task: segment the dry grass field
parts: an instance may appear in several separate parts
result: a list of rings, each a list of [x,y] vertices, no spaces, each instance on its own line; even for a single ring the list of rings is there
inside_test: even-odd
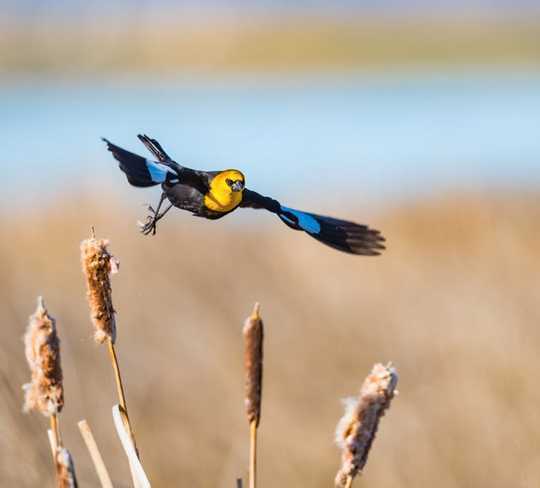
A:
[[[451,66],[504,66],[512,65],[537,67],[540,50],[540,24],[537,16],[504,18],[442,18],[414,15],[383,18],[354,14],[345,19],[324,15],[260,18],[256,16],[237,19],[199,20],[184,17],[175,11],[152,20],[143,15],[104,18],[91,16],[69,22],[53,15],[47,18],[41,16],[22,22],[0,16],[0,74],[63,73],[84,78],[106,73],[145,73],[218,72],[271,72],[278,75],[284,72],[318,71],[403,68],[416,65],[432,67]]]
[[[381,229],[388,239],[388,251],[380,258],[359,258],[341,254],[289,230],[269,215],[255,221],[241,215],[210,224],[177,212],[163,223],[154,238],[139,236],[134,223],[143,210],[100,196],[59,201],[23,214],[8,215],[6,207],[0,211],[2,234],[0,245],[0,380],[3,386],[0,407],[0,485],[8,487],[54,486],[44,418],[37,414],[22,415],[22,384],[29,380],[21,338],[38,294],[43,294],[52,314],[57,318],[62,347],[66,403],[61,418],[63,437],[74,457],[81,487],[99,485],[75,423],[88,418],[117,487],[129,487],[129,470],[112,425],[111,406],[117,401],[106,350],[94,344],[79,259],[79,244],[94,224],[99,237],[109,237],[112,251],[121,261],[120,273],[113,277],[113,296],[118,314],[118,348],[133,422],[144,465],[155,487],[233,487],[235,478],[246,473],[248,428],[243,409],[242,322],[258,299],[266,325],[264,398],[260,434],[260,481],[262,487],[329,487],[339,464],[339,451],[333,444],[333,431],[342,411],[340,398],[356,393],[373,363],[392,360],[400,372],[399,395],[383,421],[365,473],[354,487],[529,488],[540,486],[540,391],[537,380],[540,363],[540,194],[495,196],[454,194],[367,215],[350,211],[345,216],[368,222]]]

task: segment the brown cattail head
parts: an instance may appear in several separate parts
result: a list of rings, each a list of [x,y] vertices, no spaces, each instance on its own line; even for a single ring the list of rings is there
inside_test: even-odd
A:
[[[81,244],[81,253],[82,267],[87,283],[87,298],[89,303],[91,314],[91,319],[95,327],[95,332],[94,337],[96,342],[102,343],[109,339],[114,343],[116,339],[116,331],[115,312],[112,302],[112,292],[110,280],[110,274],[118,271],[119,261],[108,252],[107,248],[109,241],[102,239],[98,240],[93,237],[85,240]]]
[[[339,422],[336,431],[336,442],[342,449],[342,463],[335,480],[336,487],[346,486],[347,478],[354,478],[365,466],[371,446],[375,438],[380,419],[388,408],[393,397],[397,393],[395,390],[398,378],[396,370],[390,365],[376,364],[362,385],[358,399],[350,398],[345,400],[346,412]]]
[[[57,482],[58,488],[76,488],[78,487],[73,460],[71,455],[66,448],[58,448],[56,456]]]
[[[36,410],[47,416],[59,413],[64,405],[63,388],[63,381],[60,357],[60,345],[57,333],[55,319],[48,314],[43,299],[39,297],[36,311],[31,317],[24,337],[25,353],[31,372],[31,382],[22,386],[25,391],[24,411]]]
[[[251,316],[246,319],[243,331],[245,349],[244,350],[245,378],[245,408],[249,423],[255,422],[257,427],[260,422],[262,390],[263,358],[263,347],[264,331],[263,322],[260,316],[260,305],[256,302]]]

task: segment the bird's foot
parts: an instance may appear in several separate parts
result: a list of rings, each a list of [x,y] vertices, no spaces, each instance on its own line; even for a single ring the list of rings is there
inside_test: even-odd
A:
[[[150,215],[147,215],[145,223],[139,221],[138,224],[140,232],[145,235],[151,235],[149,234],[156,235],[156,229],[157,225],[158,217],[156,212],[151,205],[148,205],[148,210],[150,213]]]
[[[151,235],[149,234],[155,235],[156,233],[156,226],[157,228],[156,221],[150,216],[148,216],[146,223],[138,222],[140,232],[144,235]]]

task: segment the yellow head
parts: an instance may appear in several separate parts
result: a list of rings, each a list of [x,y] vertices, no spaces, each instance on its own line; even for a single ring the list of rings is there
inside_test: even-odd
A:
[[[210,209],[220,212],[227,212],[235,208],[241,203],[245,181],[244,175],[239,170],[229,169],[219,173],[214,177],[210,183],[210,190],[204,200],[205,206]]]
[[[211,186],[216,185],[226,185],[226,190],[224,187],[224,191],[228,190],[234,192],[242,192],[244,188],[245,182],[245,178],[243,174],[239,171],[234,169],[230,169],[220,172],[213,180]]]

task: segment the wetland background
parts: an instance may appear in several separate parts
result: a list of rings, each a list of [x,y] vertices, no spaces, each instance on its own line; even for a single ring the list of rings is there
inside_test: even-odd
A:
[[[254,301],[260,301],[267,328],[265,384],[260,440],[260,473],[263,486],[330,486],[340,454],[332,442],[334,427],[343,410],[338,399],[355,393],[374,362],[392,360],[400,372],[400,395],[385,418],[360,486],[535,487],[540,481],[538,394],[540,298],[540,70],[540,15],[533,2],[444,2],[434,9],[429,2],[383,2],[377,7],[360,2],[307,2],[291,8],[284,2],[120,2],[113,8],[102,2],[5,2],[0,19],[0,130],[3,138],[0,261],[0,378],[3,384],[0,417],[0,486],[53,486],[53,476],[42,417],[21,414],[22,386],[28,379],[21,338],[37,295],[43,294],[60,330],[66,393],[62,430],[83,486],[98,485],[75,422],[88,418],[117,486],[127,486],[128,470],[109,415],[115,387],[102,350],[93,343],[79,262],[79,244],[94,224],[99,237],[108,237],[122,268],[113,278],[113,296],[118,314],[119,351],[132,416],[145,467],[155,486],[232,486],[247,464],[247,426],[244,418],[241,326]],[[103,135],[126,148],[145,154],[135,137],[141,131],[157,138],[179,162],[206,169],[238,167],[246,173],[248,186],[293,207],[354,219],[380,229],[388,240],[388,250],[378,259],[345,256],[287,228],[271,215],[244,209],[218,222],[205,222],[180,212],[168,215],[153,238],[141,237],[134,223],[145,216],[144,202],[156,202],[158,191],[131,189],[99,139]]]

